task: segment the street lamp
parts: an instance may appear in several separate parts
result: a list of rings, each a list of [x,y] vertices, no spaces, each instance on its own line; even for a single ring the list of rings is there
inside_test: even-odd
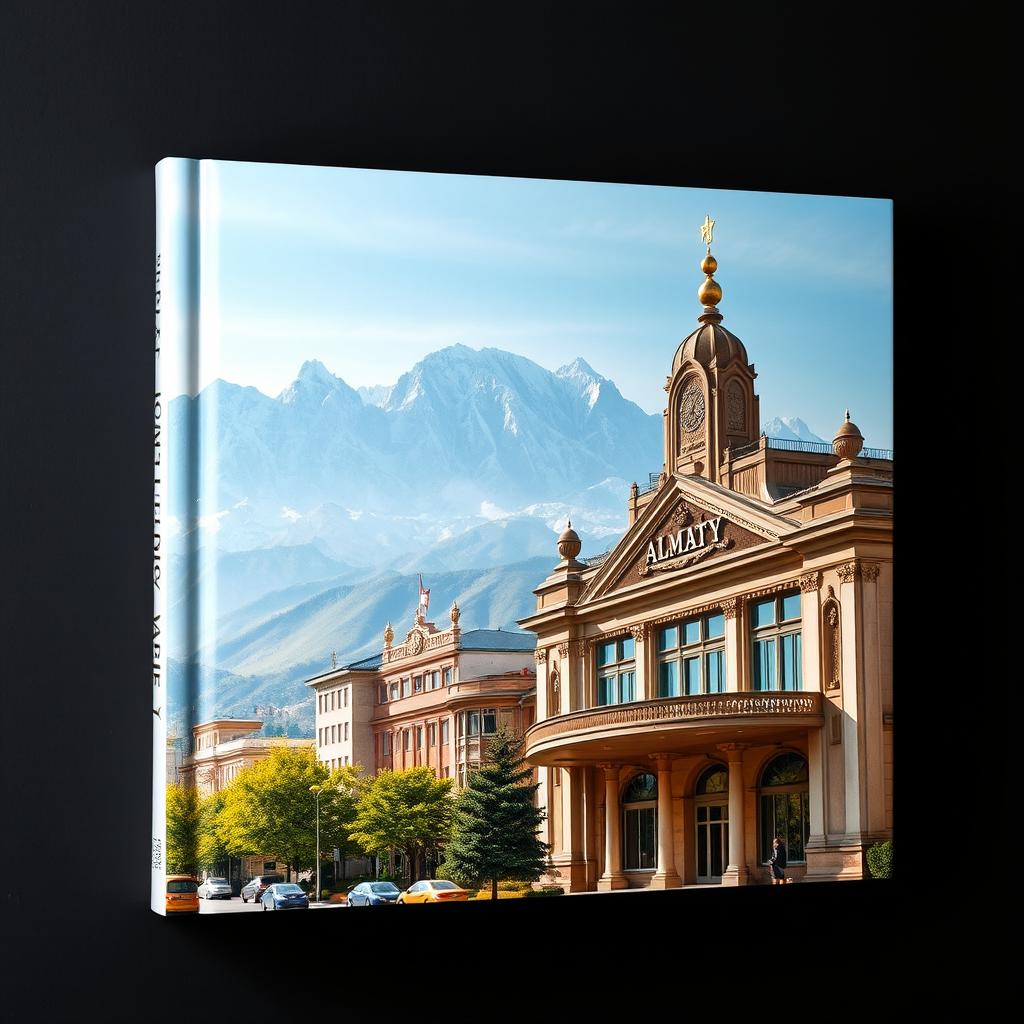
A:
[[[309,787],[310,792],[314,793],[316,804],[316,900],[319,903],[321,890],[320,883],[320,851],[319,828],[319,797],[323,787],[315,784]]]

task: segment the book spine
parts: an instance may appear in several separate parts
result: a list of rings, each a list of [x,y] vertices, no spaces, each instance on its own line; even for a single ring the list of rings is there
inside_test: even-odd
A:
[[[199,320],[199,163],[192,160],[166,159],[156,166],[155,331],[153,563],[152,716],[153,738],[153,804],[151,850],[151,910],[166,915],[166,877],[169,872],[167,823],[167,785],[177,781],[177,769],[191,736],[190,707],[187,682],[184,693],[174,691],[170,662],[172,653],[188,649],[187,637],[174,633],[188,630],[188,615],[175,614],[175,606],[186,593],[191,561],[186,548],[190,531],[181,511],[194,508],[195,486],[194,447],[190,427],[193,418],[186,414],[172,427],[170,409],[174,397],[193,394],[197,372]]]

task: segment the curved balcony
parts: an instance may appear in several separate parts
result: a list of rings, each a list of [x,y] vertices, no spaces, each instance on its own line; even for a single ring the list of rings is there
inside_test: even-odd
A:
[[[640,758],[652,753],[668,752],[691,753],[721,742],[764,742],[793,740],[824,724],[821,692],[772,692],[742,691],[718,694],[667,698],[593,708],[545,719],[529,729],[525,737],[526,759],[536,765],[587,763],[624,758]]]

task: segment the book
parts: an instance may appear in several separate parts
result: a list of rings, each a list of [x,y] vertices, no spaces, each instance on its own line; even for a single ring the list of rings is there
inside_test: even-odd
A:
[[[153,614],[152,910],[166,915],[555,896],[630,887],[650,890],[862,878],[892,870],[891,523],[891,203],[883,200],[167,158],[156,167]]]

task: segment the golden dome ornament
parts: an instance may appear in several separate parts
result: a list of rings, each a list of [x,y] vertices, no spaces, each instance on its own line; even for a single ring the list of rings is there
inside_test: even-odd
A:
[[[697,318],[702,323],[719,323],[723,318],[717,307],[723,295],[720,285],[714,280],[713,276],[718,266],[717,261],[711,252],[711,246],[713,239],[713,230],[716,222],[708,214],[701,226],[701,238],[707,247],[707,253],[701,264],[701,270],[705,275],[705,279],[699,288],[697,294],[698,299],[704,308],[702,315]]]

